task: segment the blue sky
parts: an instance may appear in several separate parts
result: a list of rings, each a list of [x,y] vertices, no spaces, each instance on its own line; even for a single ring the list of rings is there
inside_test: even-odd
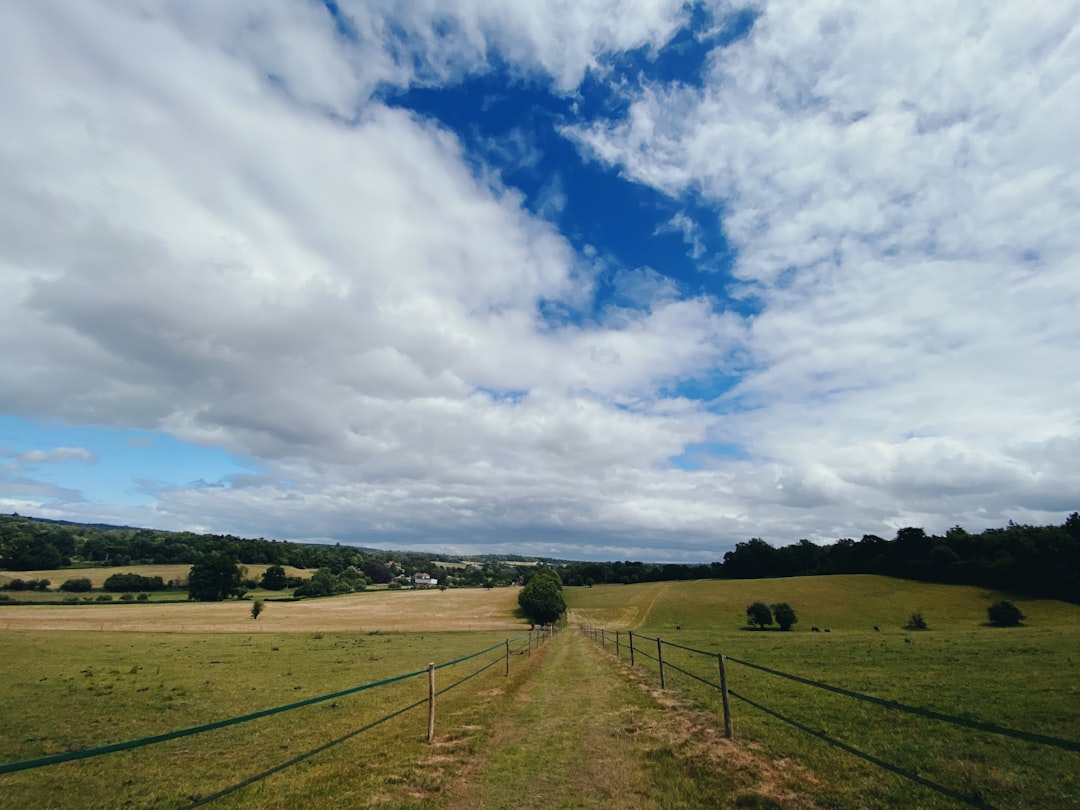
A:
[[[8,11],[0,49],[0,173],[0,441],[0,511],[88,521],[474,553],[500,551],[570,557],[708,561],[753,535],[778,543],[890,533],[907,524],[934,530],[1060,520],[1077,507],[1080,384],[1063,370],[1080,367],[1079,160],[1071,142],[1080,122],[1080,6],[976,2],[933,18],[889,3],[586,1],[570,4],[314,2],[148,3],[139,13],[109,4],[53,1]]]

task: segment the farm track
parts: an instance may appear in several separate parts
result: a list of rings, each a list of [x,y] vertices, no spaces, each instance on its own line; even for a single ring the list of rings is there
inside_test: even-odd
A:
[[[546,659],[509,699],[477,752],[443,791],[437,806],[451,810],[478,808],[625,808],[632,810],[715,808],[755,806],[815,808],[809,794],[820,784],[811,774],[786,760],[769,760],[753,748],[724,739],[715,715],[693,710],[672,694],[660,692],[651,681],[605,654],[575,630],[567,629],[545,649]]]
[[[612,673],[608,664],[576,631],[567,630],[546,648],[547,658],[531,680],[520,688],[491,731],[483,752],[448,791],[446,807],[452,810],[471,808],[534,808],[605,807],[642,808],[659,806],[648,798],[649,787],[632,748],[627,744],[643,712],[631,687]]]

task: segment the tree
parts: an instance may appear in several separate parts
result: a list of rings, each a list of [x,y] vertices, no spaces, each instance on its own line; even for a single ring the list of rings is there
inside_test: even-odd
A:
[[[782,631],[789,631],[793,624],[797,623],[797,617],[795,612],[791,606],[787,603],[779,603],[771,606],[773,615],[777,623]]]
[[[557,572],[550,568],[541,568],[531,576],[517,598],[523,615],[532,622],[541,624],[557,621],[567,608],[562,591],[562,582]]]
[[[755,602],[746,608],[746,612],[748,619],[748,623],[757,625],[760,629],[764,629],[766,625],[773,625],[773,618],[769,607],[762,602]]]
[[[372,559],[363,565],[363,572],[368,579],[377,584],[385,584],[390,582],[392,578],[392,574],[388,567],[383,563]]]
[[[1008,601],[1003,600],[991,605],[988,609],[988,614],[989,622],[995,626],[1004,627],[1009,627],[1018,626],[1026,617],[1015,605]]]
[[[59,590],[66,592],[88,592],[92,590],[92,583],[90,578],[77,578],[69,579],[60,585]]]
[[[285,569],[279,565],[270,565],[263,574],[260,581],[261,587],[268,590],[282,590],[286,588],[288,579]]]
[[[195,563],[190,570],[188,587],[189,599],[201,601],[221,601],[239,592],[241,587],[242,573],[234,558],[220,552],[212,552]]]
[[[257,599],[252,603],[251,616],[253,620],[257,620],[264,609],[264,601],[261,599]]]

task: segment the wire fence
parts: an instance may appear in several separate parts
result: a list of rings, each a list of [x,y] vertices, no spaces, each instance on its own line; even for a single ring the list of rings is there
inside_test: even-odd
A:
[[[614,631],[581,624],[580,630],[604,649],[615,653],[620,659],[627,658],[633,666],[640,655],[657,664],[661,688],[666,688],[668,672],[673,671],[722,693],[726,737],[733,737],[733,727],[729,696],[738,700],[819,740],[827,743],[863,760],[968,806],[983,808],[994,807],[980,796],[961,792],[935,782],[917,773],[858,749],[818,729],[813,728],[730,688],[727,673],[728,662],[799,684],[888,709],[977,731],[1074,752],[1080,751],[1080,742],[1006,727],[987,722],[965,718],[869,695],[778,670],[717,652],[703,650],[628,631]],[[677,649],[696,656],[706,657],[716,662],[718,682],[665,659],[664,648]],[[656,651],[639,646],[641,642],[648,642]]]
[[[429,706],[428,743],[433,741],[436,698],[456,688],[501,663],[505,666],[505,675],[509,677],[511,655],[530,653],[558,633],[558,628],[547,625],[446,662],[430,664],[425,668],[295,702],[205,724],[111,744],[0,764],[0,775],[43,768],[71,761],[95,758],[122,751],[128,751],[172,740],[201,734],[401,682],[428,674],[428,696],[374,719],[358,728],[231,785],[194,801],[187,807],[200,807],[282,771],[421,706]],[[492,659],[453,682],[440,688],[435,689],[435,672],[489,655]]]

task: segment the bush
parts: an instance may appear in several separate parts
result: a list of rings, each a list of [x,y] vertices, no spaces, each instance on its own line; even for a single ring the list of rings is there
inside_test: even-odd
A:
[[[148,601],[149,599],[149,594],[147,593],[140,593],[137,597],[137,601]]]
[[[746,608],[746,614],[748,619],[748,623],[752,625],[757,625],[759,629],[764,629],[766,625],[773,625],[773,618],[769,607],[762,602],[755,602]]]
[[[909,617],[907,624],[905,625],[905,629],[912,630],[925,630],[929,629],[926,621],[921,612],[922,611],[914,611]]]
[[[1003,600],[991,605],[988,609],[988,615],[989,621],[993,626],[1006,627],[1019,626],[1022,621],[1026,618],[1019,609],[1009,601]]]
[[[112,594],[101,594],[96,597],[95,601],[100,602],[107,602],[115,600]]]
[[[161,576],[146,577],[135,573],[116,573],[107,578],[104,583],[104,590],[115,592],[160,591],[166,590],[166,586]]]
[[[92,590],[92,581],[88,578],[74,578],[67,580],[59,586],[59,590],[63,592],[78,593],[88,592]]]
[[[135,597],[133,593],[128,592],[122,594],[120,598],[122,602],[123,601],[127,602],[134,601]]]
[[[782,631],[789,631],[794,624],[798,621],[794,609],[787,603],[778,603],[771,606],[773,615],[777,623]]]

